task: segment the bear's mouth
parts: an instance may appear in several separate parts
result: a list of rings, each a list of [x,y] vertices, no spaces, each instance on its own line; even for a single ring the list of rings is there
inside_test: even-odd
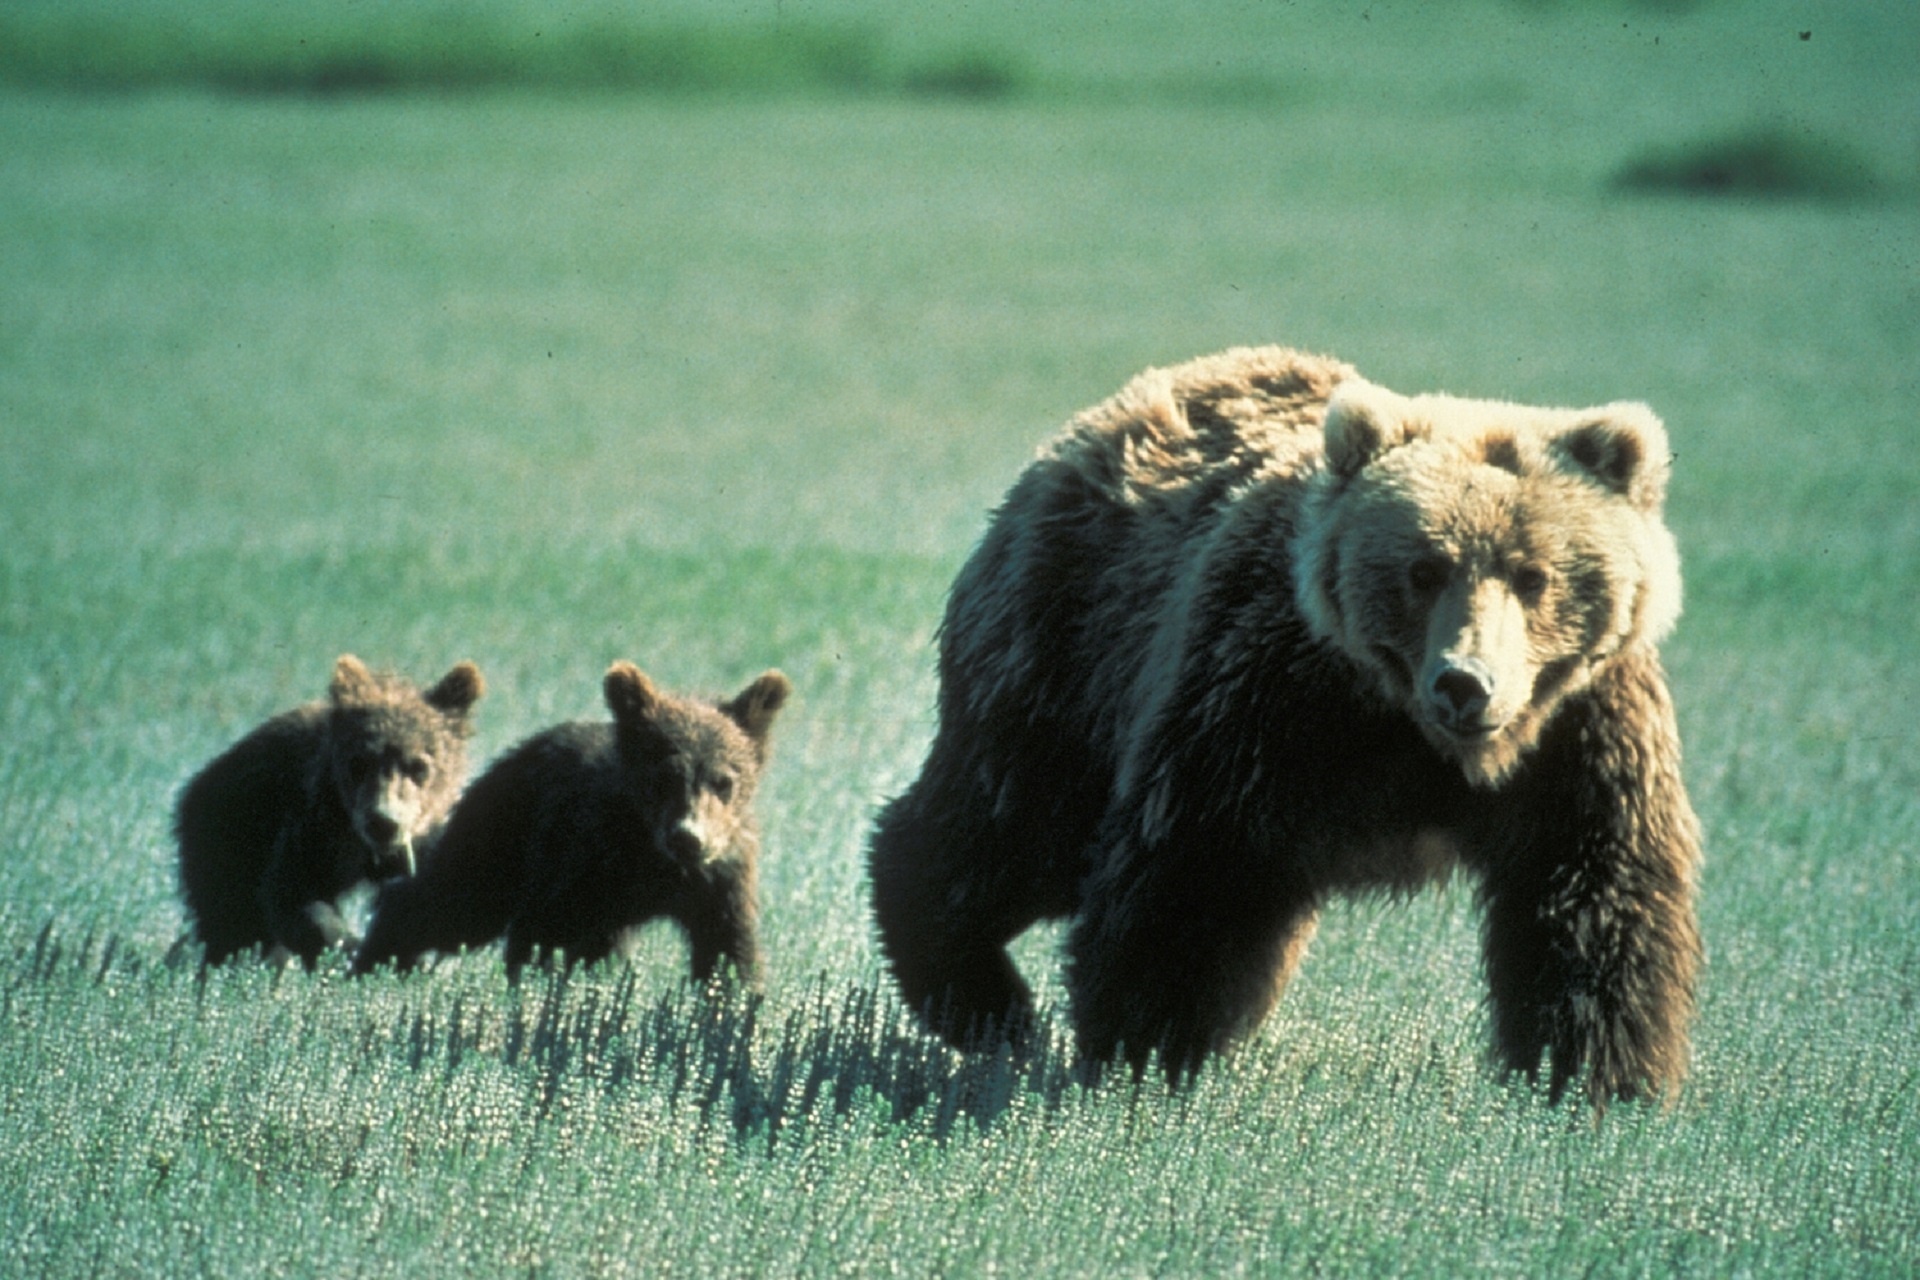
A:
[[[400,830],[386,843],[371,845],[369,859],[371,878],[377,880],[393,880],[413,877],[418,869],[412,833]]]
[[[1426,704],[1429,722],[1447,737],[1468,744],[1479,743],[1493,737],[1503,730],[1510,721],[1506,719],[1489,716],[1482,712],[1471,714],[1450,714],[1448,710],[1430,703]]]

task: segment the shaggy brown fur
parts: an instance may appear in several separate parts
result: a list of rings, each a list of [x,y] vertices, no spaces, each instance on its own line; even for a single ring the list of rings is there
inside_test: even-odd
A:
[[[373,673],[353,655],[338,660],[328,697],[272,718],[220,755],[185,786],[177,804],[175,830],[180,850],[179,881],[193,933],[211,964],[251,948],[283,949],[310,965],[325,948],[358,941],[340,913],[340,898],[364,883],[413,873],[417,851],[436,834],[465,780],[471,709],[485,688],[474,664],[459,663],[425,694],[399,676]]]
[[[710,705],[661,693],[632,663],[618,662],[606,674],[602,688],[613,722],[564,724],[535,735],[493,764],[469,789],[422,875],[384,891],[353,969],[361,974],[389,961],[407,969],[426,951],[448,952],[506,937],[506,965],[515,977],[529,959],[563,951],[567,963],[591,963],[625,949],[639,926],[660,916],[676,920],[689,938],[692,975],[705,981],[724,957],[749,982],[759,977],[757,884],[758,834],[750,805],[767,758],[771,724],[792,690],[786,676],[769,670],[731,699]]]
[[[939,729],[920,778],[880,814],[869,854],[879,937],[906,999],[956,1044],[1022,1028],[1031,998],[1004,945],[1038,919],[1071,917],[1067,980],[1081,1048],[1094,1061],[1123,1056],[1139,1069],[1155,1051],[1176,1080],[1256,1026],[1279,996],[1329,894],[1416,888],[1464,864],[1480,882],[1495,1052],[1506,1067],[1534,1074],[1545,1060],[1554,1094],[1580,1079],[1593,1101],[1668,1093],[1685,1074],[1698,947],[1693,903],[1699,836],[1681,779],[1678,735],[1655,648],[1679,614],[1679,558],[1660,516],[1669,456],[1659,420],[1637,403],[1574,411],[1389,393],[1328,358],[1248,348],[1148,373],[1069,425],[1017,482],[954,585],[941,637]]]

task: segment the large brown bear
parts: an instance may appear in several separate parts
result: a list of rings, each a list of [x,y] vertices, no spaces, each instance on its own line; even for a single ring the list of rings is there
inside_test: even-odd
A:
[[[564,952],[566,964],[591,963],[625,950],[639,926],[660,916],[676,920],[689,938],[691,974],[704,982],[725,958],[748,982],[759,979],[757,867],[760,840],[750,805],[768,754],[770,727],[792,689],[784,674],[767,671],[730,700],[708,703],[663,693],[630,662],[614,662],[602,683],[612,722],[563,724],[536,734],[493,763],[469,788],[421,875],[384,889],[353,969],[360,974],[389,963],[406,970],[428,951],[449,952],[506,937],[505,964],[512,977],[531,959]]]
[[[182,789],[175,816],[180,886],[194,938],[204,945],[206,962],[216,964],[252,947],[285,952],[311,965],[325,949],[358,941],[340,912],[340,898],[359,885],[414,873],[417,848],[436,833],[464,784],[471,709],[485,689],[476,666],[460,662],[425,694],[400,676],[373,673],[353,654],[338,658],[327,697],[271,718],[214,759]]]
[[[1554,1096],[1579,1079],[1593,1102],[1669,1093],[1685,1073],[1699,949],[1694,904],[1699,832],[1682,783],[1676,725],[1656,647],[1680,612],[1678,552],[1661,516],[1670,456],[1661,423],[1639,403],[1570,410],[1387,392],[1334,360],[1264,347],[1240,349],[1140,376],[1114,398],[1074,419],[1017,481],[954,585],[941,636],[939,728],[920,778],[879,815],[869,855],[879,939],[906,999],[955,1044],[1021,1031],[1031,998],[1004,945],[1039,919],[1069,917],[1067,984],[1081,1050],[1095,1062],[1122,1055],[1139,1071],[1155,1051],[1175,1082],[1263,1020],[1301,958],[1323,902],[1334,893],[1410,890],[1464,865],[1479,881],[1495,1052],[1504,1066],[1533,1075],[1546,1059]]]

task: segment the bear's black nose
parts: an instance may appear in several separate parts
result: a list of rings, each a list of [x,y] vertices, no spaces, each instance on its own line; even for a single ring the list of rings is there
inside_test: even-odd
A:
[[[397,836],[399,829],[396,823],[384,815],[375,813],[367,815],[364,819],[364,829],[367,836],[374,841],[390,842]]]
[[[1471,724],[1479,720],[1489,705],[1491,696],[1492,674],[1485,664],[1474,658],[1462,658],[1449,663],[1434,679],[1433,692],[1437,706],[1456,724]]]

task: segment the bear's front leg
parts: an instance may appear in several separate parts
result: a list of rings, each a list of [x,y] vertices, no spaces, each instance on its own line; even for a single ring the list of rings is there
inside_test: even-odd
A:
[[[1561,712],[1526,780],[1524,836],[1486,869],[1484,937],[1496,1052],[1509,1068],[1536,1075],[1544,1054],[1554,1098],[1580,1077],[1596,1111],[1613,1100],[1671,1095],[1687,1070],[1697,971],[1702,957],[1694,907],[1700,832],[1681,779],[1679,742],[1673,712],[1658,660],[1649,654],[1625,657]]]
[[[323,899],[312,899],[304,902],[269,906],[269,919],[274,942],[287,953],[299,958],[305,967],[312,969],[321,954],[332,948],[338,947],[351,950],[359,945],[360,939],[339,911],[336,903]]]
[[[1247,1035],[1267,1016],[1302,957],[1317,921],[1317,901],[1309,886],[1280,876],[1236,835],[1174,829],[1152,848],[1124,841],[1087,885],[1083,908],[1069,936],[1067,981],[1081,1053],[1096,1063],[1123,1056],[1139,1077],[1156,1051],[1172,1085],[1188,1079],[1208,1057]]]
[[[278,841],[260,885],[260,900],[272,943],[299,958],[310,970],[322,953],[334,946],[355,946],[359,940],[337,909],[335,898],[340,889],[328,882],[323,870],[331,866],[335,850],[325,832],[304,824],[288,829]]]
[[[361,976],[388,962],[399,972],[411,970],[427,950],[454,950],[468,941],[470,936],[485,938],[485,931],[448,928],[448,922],[456,917],[449,907],[444,878],[428,879],[390,881],[381,888],[365,938],[357,950],[351,972]]]
[[[739,980],[756,989],[761,981],[761,962],[757,934],[758,913],[756,883],[745,875],[722,878],[720,882],[707,887],[703,896],[677,913],[688,938],[690,973],[695,982],[705,984],[715,975],[722,959],[730,962]]]

